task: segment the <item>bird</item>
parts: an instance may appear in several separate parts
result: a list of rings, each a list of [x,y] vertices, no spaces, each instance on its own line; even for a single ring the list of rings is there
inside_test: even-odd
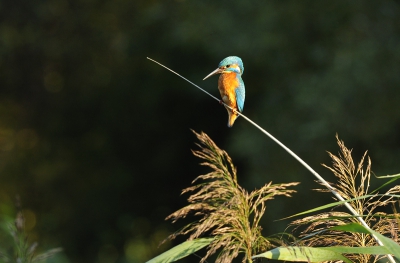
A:
[[[203,79],[204,80],[208,78],[213,75],[220,74],[218,82],[218,88],[222,99],[221,101],[233,109],[231,109],[226,106],[225,107],[228,113],[228,127],[232,127],[234,123],[238,116],[239,116],[237,112],[242,112],[244,107],[245,95],[245,86],[243,81],[241,77],[244,71],[244,66],[242,61],[240,57],[234,56],[228,56],[222,60],[219,64],[217,69],[212,72]]]

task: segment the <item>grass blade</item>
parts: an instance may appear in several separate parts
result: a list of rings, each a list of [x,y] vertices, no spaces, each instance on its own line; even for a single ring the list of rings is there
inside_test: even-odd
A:
[[[394,175],[380,176],[376,176],[376,178],[381,179],[393,178],[387,182],[383,184],[373,191],[370,193],[374,193],[378,191],[382,188],[388,185],[390,185],[397,180],[400,179],[400,174],[396,174]]]
[[[333,251],[331,251],[325,248],[303,247],[279,247],[263,253],[252,257],[255,258],[260,258],[262,257],[270,259],[287,261],[300,262],[312,262],[335,261],[340,260],[347,263],[351,263],[351,261],[340,253]]]
[[[154,258],[146,262],[147,263],[164,263],[173,262],[190,255],[210,244],[212,242],[213,238],[200,238],[198,239],[190,240],[182,243],[161,254]]]
[[[382,244],[385,248],[387,252],[384,254],[392,254],[398,259],[396,260],[400,260],[400,245],[398,244],[393,240],[384,236],[381,234],[371,229],[366,228],[363,226],[359,224],[355,223],[339,226],[337,226],[329,229],[332,230],[338,230],[351,232],[364,233],[368,233],[376,237],[380,240]]]
[[[352,262],[341,254],[351,254],[366,254],[383,255],[391,252],[384,246],[360,247],[349,247],[339,246],[335,247],[280,247],[255,256],[252,258],[263,257],[270,259],[291,261],[300,262],[306,261],[309,262],[316,262],[327,261],[342,260],[345,262]]]
[[[361,196],[343,201],[334,202],[332,203],[321,206],[308,210],[304,211],[288,217],[286,217],[282,219],[281,220],[290,218],[298,216],[315,212],[329,208],[341,205],[357,200],[373,197],[373,195],[364,195],[366,196]],[[361,215],[359,215],[354,216],[357,217]]]

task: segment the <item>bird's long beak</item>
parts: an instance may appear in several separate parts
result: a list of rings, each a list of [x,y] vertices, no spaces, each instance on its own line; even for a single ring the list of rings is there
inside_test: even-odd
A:
[[[218,74],[223,72],[223,69],[218,68],[212,72],[203,79],[204,80],[213,75]]]

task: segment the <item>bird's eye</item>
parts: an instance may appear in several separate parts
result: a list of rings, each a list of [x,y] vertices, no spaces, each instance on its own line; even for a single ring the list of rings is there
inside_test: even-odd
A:
[[[225,68],[229,68],[230,66],[231,65],[226,65]]]

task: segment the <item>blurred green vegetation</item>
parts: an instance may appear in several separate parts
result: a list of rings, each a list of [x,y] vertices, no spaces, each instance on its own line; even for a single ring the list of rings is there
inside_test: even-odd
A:
[[[72,0],[0,1],[0,199],[1,213],[12,216],[14,197],[20,195],[24,209],[28,209],[35,220],[32,230],[42,250],[61,246],[70,262],[143,262],[165,250],[168,245],[158,248],[159,241],[183,225],[173,225],[164,221],[165,217],[185,204],[185,198],[179,196],[181,190],[204,171],[190,152],[195,140],[189,129],[206,132],[220,147],[228,151],[238,168],[239,182],[251,190],[267,182],[282,183],[300,180],[299,193],[292,199],[277,200],[267,211],[263,235],[284,231],[285,223],[272,221],[323,203],[310,189],[317,187],[311,175],[282,150],[240,118],[230,130],[226,126],[226,111],[216,102],[187,83],[146,59],[151,56],[218,96],[216,77],[203,82],[202,78],[217,66],[221,59],[229,55],[241,56],[245,66],[246,99],[244,113],[278,138],[330,181],[333,177],[320,163],[330,163],[326,150],[336,152],[335,133],[358,155],[369,149],[373,171],[379,175],[399,172],[400,144],[400,3],[396,1],[242,1]],[[308,207],[304,207],[304,200],[309,200]]]

